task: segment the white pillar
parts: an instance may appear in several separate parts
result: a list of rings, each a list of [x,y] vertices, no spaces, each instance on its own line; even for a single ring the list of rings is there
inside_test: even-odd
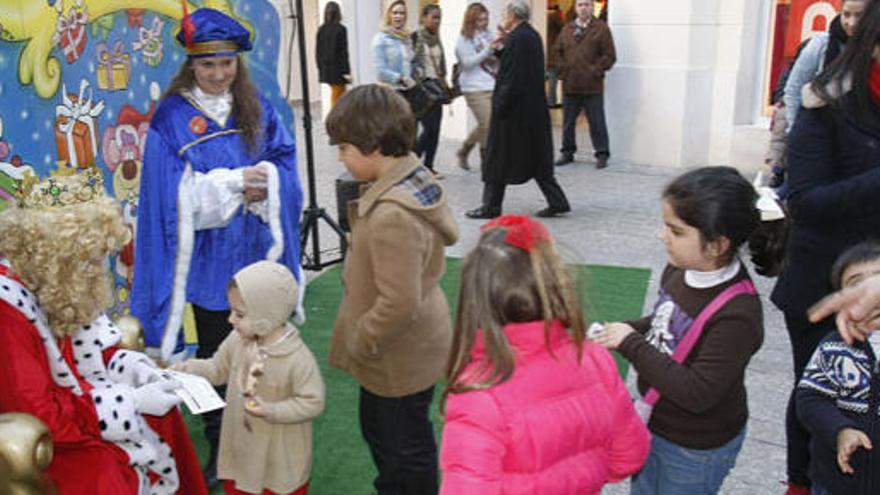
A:
[[[289,95],[289,100],[302,100],[302,90],[298,40],[293,38],[293,49],[290,53],[288,49],[291,37],[294,33],[295,20],[290,18],[292,11],[288,1],[284,0],[272,0],[280,19],[281,35],[279,45],[279,57],[277,69],[278,81],[283,95]],[[318,0],[303,0],[303,21],[305,29],[306,54],[309,76],[310,99],[314,102],[319,100],[317,65],[314,58],[315,44],[318,22]],[[286,85],[289,77],[290,83],[290,88]]]
[[[609,7],[609,19],[617,50],[618,62],[607,76],[605,105],[613,156],[636,163],[675,166],[696,166],[730,163],[737,76],[740,62],[741,38],[745,13],[744,0],[681,0],[669,2],[646,2],[642,0],[613,0]]]

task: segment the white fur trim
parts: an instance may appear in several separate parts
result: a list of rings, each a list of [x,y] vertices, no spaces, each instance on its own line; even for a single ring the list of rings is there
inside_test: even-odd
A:
[[[186,302],[186,286],[192,254],[194,238],[193,208],[187,188],[178,188],[178,228],[177,251],[169,312],[163,334],[160,352],[162,360],[168,362],[172,358],[182,324],[184,307]],[[192,177],[192,166],[187,162],[180,182],[189,181]]]
[[[266,255],[266,259],[270,261],[277,261],[283,253],[284,249],[284,238],[280,218],[280,207],[281,203],[280,192],[280,184],[278,170],[274,163],[267,161],[261,161],[256,165],[265,167],[267,175],[267,197],[269,225],[273,240],[273,244]]]
[[[102,352],[121,341],[121,334],[106,315],[101,314],[95,321],[88,325],[84,325],[71,337],[75,365],[83,377],[97,386],[107,381],[106,370],[103,360]]]
[[[123,384],[113,384],[100,388],[95,388],[90,392],[100,421],[99,425],[102,438],[115,444],[127,453],[131,465],[137,470],[141,486],[140,493],[163,495],[176,493],[179,481],[176,465],[169,446],[152,430],[138,411],[132,388]],[[160,476],[158,480],[150,486],[146,471],[151,471]]]
[[[102,439],[116,443],[127,441],[139,442],[142,438],[143,432],[143,420],[137,411],[137,403],[133,395],[133,388],[127,385],[116,383],[94,388],[89,392],[93,400],[99,421]]]
[[[133,387],[139,387],[149,382],[145,375],[152,375],[151,371],[154,370],[158,371],[158,368],[152,360],[144,354],[136,351],[126,350],[119,349],[113,356],[109,362],[107,368],[107,374],[112,381],[119,383],[124,383]]]
[[[306,290],[307,284],[305,275],[302,270],[301,266],[298,264],[296,268],[295,276],[298,280],[298,299],[296,309],[294,313],[293,319],[294,325],[301,326],[306,322],[306,316],[304,306],[304,297]]]
[[[145,494],[170,495],[176,492],[179,486],[176,464],[170,449],[149,426],[135,408],[131,386],[112,382],[103,364],[102,351],[116,344],[122,336],[107,316],[102,314],[92,324],[82,326],[72,337],[74,358],[78,361],[77,371],[95,387],[89,393],[95,406],[99,420],[103,420],[102,437],[123,449],[129,456],[130,462],[138,474],[141,485],[139,492]],[[84,395],[67,362],[61,354],[54,336],[49,329],[46,316],[39,307],[35,296],[25,287],[13,278],[0,275],[0,299],[19,311],[36,329],[43,342],[53,379],[58,385],[69,389],[77,395]],[[146,472],[151,470],[160,477],[151,487]],[[127,354],[139,355],[131,351],[119,351],[114,356],[124,360]],[[9,266],[8,260],[0,260],[4,265]],[[129,422],[129,428],[125,429],[125,421]],[[76,340],[82,340],[77,347]],[[121,401],[116,400],[117,395],[121,397]],[[136,356],[127,358],[132,361]],[[144,360],[149,359],[140,354]]]
[[[263,165],[267,173],[267,192],[268,222],[274,243],[267,253],[266,259],[270,261],[277,261],[283,253],[285,246],[285,241],[281,227],[280,212],[281,205],[280,190],[280,180],[276,165],[268,161],[261,161],[256,165]],[[296,265],[294,274],[299,284],[297,305],[293,321],[298,325],[302,325],[305,321],[304,299],[305,291],[305,279],[300,266]]]

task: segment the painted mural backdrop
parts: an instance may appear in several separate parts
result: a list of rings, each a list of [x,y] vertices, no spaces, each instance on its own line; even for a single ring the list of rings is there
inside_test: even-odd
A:
[[[0,211],[11,203],[17,184],[27,172],[39,176],[73,173],[94,165],[104,173],[106,189],[118,199],[135,236],[139,188],[146,131],[158,99],[187,56],[175,40],[182,14],[181,0],[0,0]],[[189,12],[204,5],[231,13],[255,33],[254,50],[245,56],[255,84],[268,96],[290,127],[294,117],[277,84],[277,60],[284,55],[279,52],[280,19],[276,10],[267,0],[217,1],[189,2]],[[114,268],[116,279],[114,318],[127,312],[134,249],[132,243],[117,257]]]

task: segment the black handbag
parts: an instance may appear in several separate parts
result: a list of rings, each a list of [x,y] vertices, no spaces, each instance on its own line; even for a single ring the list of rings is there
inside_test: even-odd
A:
[[[436,97],[428,92],[424,84],[419,82],[408,88],[402,88],[397,90],[408,102],[413,113],[417,119],[425,115],[436,103]]]
[[[434,103],[447,104],[451,103],[452,97],[451,92],[443,80],[430,78],[420,82]]]

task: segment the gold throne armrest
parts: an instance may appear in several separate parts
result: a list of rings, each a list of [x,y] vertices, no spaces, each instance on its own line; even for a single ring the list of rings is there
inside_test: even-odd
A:
[[[22,495],[55,494],[56,492],[50,480],[43,472],[50,465],[53,455],[53,443],[48,427],[40,420],[30,415],[21,413],[0,414],[0,495]]]

